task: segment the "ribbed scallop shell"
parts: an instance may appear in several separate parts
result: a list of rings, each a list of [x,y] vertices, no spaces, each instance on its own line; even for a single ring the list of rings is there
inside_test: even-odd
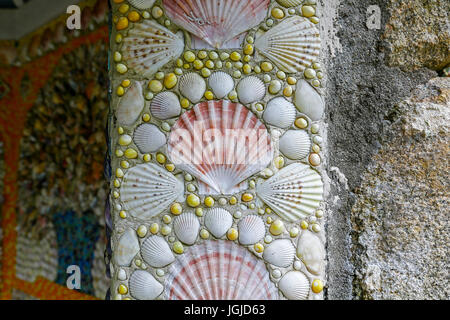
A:
[[[135,23],[133,28],[128,31],[128,35],[123,39],[122,56],[128,67],[133,69],[142,76],[149,78],[165,65],[171,61],[177,58],[183,53],[184,47],[184,38],[181,32],[174,34],[169,30],[150,19],[151,20],[144,20],[140,23]]]
[[[278,3],[283,6],[287,8],[297,6],[301,4],[305,1],[303,0],[277,0]]]
[[[307,165],[299,163],[294,163],[281,170],[269,179],[257,185],[256,192],[258,197],[282,218],[289,221],[294,222],[313,214],[318,207],[323,198],[323,183],[320,175],[314,170]]]
[[[136,8],[143,10],[151,8],[155,2],[155,0],[128,0],[129,3]]]
[[[124,177],[120,191],[120,198],[123,203],[124,209],[128,211],[133,217],[141,219],[147,219],[157,215],[167,208],[173,202],[183,196],[184,192],[184,184],[178,180],[175,176],[164,169],[153,163],[139,164],[128,170]]]
[[[173,118],[181,114],[181,107],[180,102],[176,94],[172,92],[167,91],[158,94],[154,98],[151,103],[150,110],[153,116],[161,120],[165,120]]]
[[[270,243],[265,249],[263,253],[263,259],[269,263],[276,266],[284,268],[289,266],[293,263],[295,256],[296,251],[294,246],[290,240],[286,239],[277,239]]]
[[[238,225],[239,237],[239,242],[243,245],[250,245],[254,244],[264,237],[265,233],[265,226],[263,220],[259,217],[255,215],[248,215],[241,219]]]
[[[136,233],[132,228],[128,228],[120,238],[114,251],[115,261],[120,266],[129,266],[136,255],[139,251],[140,247],[139,246],[139,242]]]
[[[290,300],[307,300],[310,289],[310,283],[306,275],[301,272],[297,271],[290,271],[285,274],[279,282],[278,285],[279,288],[286,298]]]
[[[316,60],[320,53],[320,34],[318,29],[306,18],[298,16],[294,16],[284,20],[276,26],[272,28],[260,37],[256,39],[255,44],[256,49],[263,55],[268,58],[279,67],[282,71],[289,73],[303,72],[312,62]]]
[[[167,15],[175,24],[183,28],[189,32],[194,36],[201,39],[206,42],[211,46],[218,49],[223,48],[227,41],[231,40],[246,31],[259,24],[266,16],[270,0],[255,0],[251,1],[229,0],[216,1],[206,0],[163,0],[163,5]]]
[[[280,138],[279,143],[279,149],[284,155],[290,159],[295,160],[299,160],[305,158],[310,152],[311,145],[311,141],[309,136],[307,132],[303,130],[289,130]]]
[[[154,152],[161,148],[166,142],[166,136],[160,131],[158,127],[152,124],[143,124],[136,128],[134,135],[134,141],[136,145],[142,153],[147,153]]]
[[[199,74],[191,72],[182,76],[179,80],[179,89],[181,94],[193,103],[196,103],[202,99],[206,90],[206,82]]]
[[[296,117],[296,113],[295,106],[284,98],[282,97],[277,97],[269,101],[263,114],[263,118],[267,124],[275,126],[281,128],[285,129],[291,127],[294,122]]]
[[[228,74],[224,72],[221,71],[213,73],[208,80],[208,84],[214,94],[216,98],[221,99],[225,97],[233,90],[234,86],[234,81],[232,77]]]
[[[233,218],[231,214],[227,210],[220,208],[213,208],[215,209],[210,209],[206,212],[204,222],[206,227],[211,233],[214,237],[219,238],[223,237],[226,233],[231,227],[233,223]]]
[[[297,254],[300,259],[304,262],[308,271],[316,275],[320,275],[323,270],[325,259],[325,251],[322,243],[319,238],[310,232],[304,231],[300,237],[298,241],[297,250]]]
[[[124,125],[129,126],[133,124],[139,117],[145,105],[145,101],[143,95],[142,86],[139,81],[135,81],[120,100],[116,111],[116,115],[118,123]]]
[[[251,111],[240,104],[231,102],[227,100],[200,103],[182,115],[172,128],[168,143],[168,155],[172,162],[178,167],[194,176],[200,181],[199,194],[233,194],[240,190],[239,184],[266,167],[272,159],[273,153],[272,143],[266,128],[261,122]],[[201,183],[208,185],[213,190],[205,190]]]
[[[321,120],[324,110],[324,103],[322,98],[318,92],[305,80],[298,81],[294,98],[294,102],[298,110],[303,113],[307,115],[311,120],[316,121]]]
[[[266,88],[262,80],[255,76],[250,76],[241,80],[236,88],[239,100],[243,104],[249,104],[254,102],[261,101],[264,97],[266,93]]]
[[[148,238],[143,242],[141,250],[142,257],[146,263],[153,267],[157,268],[161,268],[166,266],[172,263],[175,259],[175,258],[168,244],[163,237],[157,236],[155,235]]]
[[[278,300],[278,291],[269,278],[269,274],[263,262],[255,257],[247,250],[230,241],[206,241],[205,243],[191,247],[182,255],[178,257],[176,262],[169,269],[164,286],[164,297],[169,300]]]
[[[141,270],[136,270],[130,277],[129,283],[130,293],[132,297],[138,300],[152,300],[158,297],[162,293],[164,289],[162,284],[155,279],[151,274],[145,271]]]
[[[173,226],[175,234],[180,241],[188,245],[194,244],[197,238],[200,227],[200,223],[198,219],[195,214],[188,212],[190,213],[184,213],[174,219]]]

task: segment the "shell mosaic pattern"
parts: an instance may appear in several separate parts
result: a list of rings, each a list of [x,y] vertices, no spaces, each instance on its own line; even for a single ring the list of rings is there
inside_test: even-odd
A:
[[[324,205],[322,116],[324,111],[322,92],[324,75],[319,60],[320,42],[316,0],[292,1],[259,0],[250,2],[232,0],[212,1],[159,0],[151,1],[111,0],[113,20],[111,40],[111,59],[112,113],[110,117],[111,189],[110,197],[114,226],[111,265],[111,299],[322,299],[325,284]],[[262,131],[256,143],[248,144],[248,136],[228,137],[227,130],[249,129]],[[251,161],[236,162],[239,156]],[[257,298],[248,291],[259,292]]]

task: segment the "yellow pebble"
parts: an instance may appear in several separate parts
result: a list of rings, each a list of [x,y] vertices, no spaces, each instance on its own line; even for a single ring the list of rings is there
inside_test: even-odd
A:
[[[119,134],[123,134],[124,132],[124,131],[123,127],[118,127],[117,131],[118,131]]]
[[[124,79],[126,80],[123,80],[121,84],[122,84],[122,86],[126,88],[130,86],[131,82],[129,79]]]
[[[181,242],[177,241],[176,241],[173,246],[173,251],[178,254],[182,254],[184,252],[184,248]]]
[[[237,62],[238,60],[239,62],[241,58],[241,54],[239,52],[235,51],[232,54],[231,52],[230,58],[231,60]]]
[[[303,220],[302,222],[301,220],[300,227],[305,230],[308,228],[308,223],[307,222]]]
[[[120,85],[117,89],[117,95],[119,96],[123,96],[125,92],[124,88],[121,86]]]
[[[184,98],[182,98],[180,102],[181,103],[181,107],[185,109],[187,109],[190,105],[190,103],[188,99]]]
[[[315,24],[318,24],[319,22],[319,18],[314,16],[310,18],[310,21]]]
[[[150,228],[150,232],[155,235],[156,234],[159,232],[159,225],[156,223],[152,223],[154,224],[151,224]]]
[[[283,157],[279,156],[275,158],[274,163],[275,167],[279,169],[280,169],[284,166],[285,160]]]
[[[124,152],[125,157],[127,157],[129,159],[136,159],[138,156],[138,154],[136,150],[130,148],[128,149]]]
[[[120,52],[116,51],[114,54],[114,61],[116,62],[120,62],[122,60],[122,56]]]
[[[122,160],[120,164],[122,168],[127,169],[128,169],[130,165],[129,162],[124,160],[123,162]]]
[[[184,64],[183,67],[185,69],[190,69],[191,67],[191,65],[189,64]]]
[[[160,81],[156,80],[151,80],[148,85],[148,87],[152,92],[157,93],[161,91],[162,91],[163,87],[162,83]]]
[[[114,182],[114,186],[117,188],[119,188],[121,184],[120,181],[121,180],[115,179]]]
[[[205,206],[209,207],[213,207],[215,202],[214,198],[213,198],[209,196],[205,198],[204,202]]]
[[[210,76],[211,75],[211,71],[209,69],[205,68],[204,67],[201,71],[203,77],[206,78]]]
[[[125,219],[127,216],[126,212],[124,211],[120,211],[119,216],[123,219]]]
[[[289,85],[295,85],[297,83],[297,79],[293,77],[289,77],[288,76],[287,81]]]
[[[271,214],[272,212],[272,211],[268,206],[265,210],[266,214]]]
[[[118,291],[119,293],[123,295],[127,294],[128,293],[128,289],[125,285],[121,284],[120,286],[119,284]]]
[[[269,230],[271,234],[276,236],[280,235],[284,232],[285,228],[284,224],[281,220],[277,219],[271,225],[269,229]]]
[[[128,15],[128,17],[129,21],[134,22],[136,22],[140,20],[140,14],[136,11],[131,11]]]
[[[319,166],[321,163],[321,159],[319,154],[315,153],[311,153],[308,158],[309,162],[312,166]]]
[[[293,90],[291,86],[286,86],[284,90],[283,91],[284,96],[289,97],[291,97],[293,93]]]
[[[150,121],[151,119],[151,118],[150,114],[146,113],[142,116],[143,121],[146,122]]]
[[[121,63],[120,63],[116,65],[116,69],[118,73],[123,74],[127,72],[128,70],[127,66]]]
[[[308,124],[308,122],[305,118],[301,117],[295,120],[295,126],[298,128],[303,129],[307,128]]]
[[[175,170],[175,165],[173,164],[168,164],[165,166],[167,171],[172,172]]]
[[[312,286],[311,287],[313,292],[316,293],[320,293],[323,289],[323,283],[320,279],[316,279],[312,282]]]
[[[203,239],[208,239],[210,234],[209,233],[206,229],[202,229],[200,232],[200,237]]]
[[[195,214],[199,217],[202,217],[203,215],[203,210],[202,208],[198,208],[195,210]]]
[[[121,43],[123,37],[120,33],[118,34],[117,34],[115,39],[116,43]]]
[[[202,50],[203,51],[199,51],[198,56],[199,59],[204,59],[208,56],[206,51]]]
[[[152,10],[152,16],[156,19],[160,18],[163,14],[163,10],[159,7],[158,6],[154,6]]]
[[[143,160],[146,162],[150,162],[151,160],[151,155],[150,154],[146,154],[143,156]]]
[[[273,8],[271,12],[272,16],[273,17],[277,19],[281,19],[285,17],[284,11],[279,8]]]
[[[204,97],[208,100],[210,100],[214,99],[214,94],[210,91],[206,91],[204,96],[206,96]]]
[[[129,145],[132,141],[132,140],[131,136],[127,135],[121,135],[119,139],[119,143],[121,146],[125,146]]]
[[[187,203],[189,206],[194,208],[200,205],[200,199],[197,195],[193,194],[189,194],[187,198]]]
[[[159,152],[156,156],[156,159],[158,163],[163,164],[166,162],[166,156],[164,154],[160,153]]]
[[[313,145],[312,150],[313,152],[318,153],[321,151],[320,146],[317,145]]]
[[[247,202],[249,202],[253,200],[253,195],[249,193],[244,193],[242,196],[242,201]]]
[[[162,219],[164,223],[169,224],[172,220],[171,216],[168,215],[164,215]]]
[[[238,231],[234,228],[230,228],[227,233],[227,238],[232,241],[236,240],[238,237]]]
[[[137,232],[138,236],[142,238],[146,236],[148,230],[146,226],[144,225],[142,225],[138,227]]]
[[[273,223],[273,218],[269,217],[267,217],[266,222],[269,224]]]
[[[129,9],[129,5],[127,4],[123,4],[119,7],[118,11],[123,14],[125,14]]]
[[[302,8],[302,15],[305,17],[311,17],[315,15],[315,11],[314,7],[306,5],[305,4]]]
[[[228,96],[229,99],[232,100],[237,99],[237,92],[234,90],[230,92]]]
[[[265,72],[269,72],[273,70],[273,65],[269,62],[263,62],[261,65],[261,69]]]
[[[212,60],[208,60],[207,62],[206,60],[205,66],[210,69],[213,69],[215,65],[213,61]]]
[[[181,68],[183,66],[183,62],[182,59],[177,59],[176,62],[177,67]]]
[[[168,226],[163,226],[161,229],[161,234],[167,236],[165,235],[169,235],[171,233],[172,229]]]
[[[247,44],[244,49],[244,54],[248,55],[252,55],[254,52],[254,50],[253,45],[249,44]]]
[[[243,67],[243,70],[244,74],[250,74],[252,70],[252,68],[249,64],[245,64]]]
[[[244,62],[250,62],[252,58],[250,55],[245,55],[243,59]]]
[[[195,61],[196,57],[194,53],[190,51],[186,51],[184,54],[184,58],[187,62],[191,63]]]
[[[229,201],[229,202],[231,205],[235,205],[237,202],[237,198],[233,196],[232,196]]]
[[[180,215],[182,212],[182,207],[180,203],[173,203],[170,208],[171,213],[175,215]]]
[[[120,17],[116,25],[116,29],[118,30],[122,30],[127,28],[129,24],[129,22],[127,18],[125,17]]]
[[[119,168],[117,168],[116,171],[116,177],[121,178],[125,175],[124,174],[123,171]]]
[[[258,253],[262,253],[264,250],[264,245],[260,243],[256,243],[254,246],[254,250]]]
[[[195,60],[193,64],[194,68],[198,70],[202,69],[204,66],[203,62],[200,60]]]
[[[171,89],[175,87],[178,81],[178,80],[177,76],[173,73],[170,73],[166,75],[164,79],[164,85],[167,89]]]

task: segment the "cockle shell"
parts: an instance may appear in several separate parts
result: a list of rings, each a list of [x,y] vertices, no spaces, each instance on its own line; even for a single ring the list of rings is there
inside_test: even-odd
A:
[[[286,298],[290,300],[307,300],[310,289],[310,283],[306,275],[299,271],[288,271],[282,278],[277,285]]]
[[[114,251],[115,259],[116,263],[120,266],[130,266],[131,262],[136,255],[139,251],[139,242],[136,233],[132,228],[128,228],[120,238],[118,242],[117,247]]]
[[[276,266],[285,268],[289,266],[293,263],[295,256],[295,247],[289,239],[277,239],[270,243],[265,249],[263,253],[263,259],[269,263]]]
[[[129,3],[136,8],[143,10],[151,8],[155,2],[155,0],[128,0]]]
[[[168,244],[164,238],[155,235],[148,238],[143,242],[141,250],[142,257],[146,263],[153,267],[157,268],[161,268],[166,266],[172,263],[175,259],[175,258]]]
[[[180,241],[188,245],[194,244],[197,238],[199,231],[200,227],[200,223],[198,219],[195,214],[190,212],[188,213],[184,213],[174,219],[173,226],[175,234]]]
[[[162,293],[164,289],[161,283],[156,280],[151,274],[145,271],[141,270],[135,270],[130,277],[129,284],[130,292],[131,296],[138,300],[152,300],[158,297]]]
[[[224,72],[220,71],[214,73],[209,77],[208,82],[209,87],[211,88],[216,98],[221,99],[225,97],[233,90],[234,86],[234,81],[232,77],[228,74]]]
[[[303,113],[307,115],[311,120],[316,121],[321,120],[324,110],[324,103],[322,98],[318,92],[306,81],[302,79],[303,80],[298,81],[294,98],[294,102],[298,110]]]
[[[243,104],[248,104],[259,101],[263,99],[266,93],[266,88],[262,80],[255,76],[250,76],[241,80],[236,88],[239,100]]]
[[[116,111],[116,115],[118,123],[124,125],[129,126],[133,124],[139,117],[145,105],[145,101],[143,96],[143,92],[141,82],[135,81],[120,100]]]
[[[278,3],[283,6],[287,8],[297,6],[301,4],[305,1],[303,0],[277,0]]]
[[[269,179],[261,183],[257,184],[256,190],[257,196],[281,217],[282,219],[294,222],[313,214],[318,207],[323,198],[323,183],[320,175],[314,170],[307,165],[299,163],[294,163],[282,169]]]
[[[222,241],[207,241],[202,244],[191,247],[172,264],[168,272],[164,286],[164,295],[167,300],[278,300],[278,291],[269,278],[269,274],[263,262],[255,257],[247,250],[230,241]]]
[[[223,237],[226,233],[231,227],[233,223],[233,218],[231,214],[227,210],[220,208],[213,208],[215,209],[210,209],[206,212],[204,221],[205,225],[214,237],[219,238]]]
[[[184,47],[184,38],[182,32],[175,34],[169,30],[152,20],[144,20],[140,23],[135,23],[133,28],[128,31],[128,35],[123,39],[122,55],[128,67],[133,69],[142,76],[149,78],[166,64],[177,58],[183,53]]]
[[[173,118],[181,114],[181,107],[180,102],[176,94],[170,91],[166,91],[158,94],[154,98],[151,103],[150,110],[153,116],[161,120],[165,120]]]
[[[281,128],[285,129],[290,127],[294,122],[296,117],[296,113],[295,106],[283,97],[277,97],[269,101],[263,114],[263,118],[267,124],[275,126]]]
[[[175,176],[161,167],[153,163],[147,163],[145,164],[140,164],[128,170],[124,177],[120,190],[120,198],[123,203],[124,209],[129,211],[132,216],[139,219],[147,219],[157,215],[167,208],[173,202],[178,199],[182,199],[184,192],[184,184],[178,180]]]
[[[142,153],[147,153],[154,152],[161,148],[166,142],[166,136],[160,131],[158,127],[152,124],[143,124],[136,128],[134,135],[134,141],[136,145]]]
[[[255,215],[247,215],[246,217],[242,218],[238,225],[239,235],[239,242],[243,245],[251,245],[257,242],[264,237],[265,233],[265,226],[263,220],[259,217]]]
[[[223,48],[225,43],[259,24],[266,16],[270,0],[239,1],[233,0],[212,1],[210,0],[198,0],[194,1],[188,0],[164,0],[163,3],[167,16],[176,24],[189,32],[196,37],[201,39],[213,47],[219,49]]]
[[[179,168],[186,171],[211,188],[213,192],[204,188],[200,182],[199,186],[199,194],[234,194],[240,190],[240,183],[265,168],[273,158],[273,148],[267,129],[253,113],[242,105],[225,100],[200,103],[182,115],[172,128],[168,143],[168,154],[171,161]]]
[[[304,263],[308,271],[316,275],[320,275],[323,270],[325,259],[325,251],[322,243],[319,238],[310,232],[304,231],[300,237],[298,241],[297,250],[297,255]]]
[[[311,63],[317,59],[320,53],[320,45],[321,43],[319,30],[306,18],[298,16],[294,16],[286,19],[268,31],[260,37],[256,39],[255,44],[256,49],[263,55],[269,59],[279,67],[283,71],[289,73],[303,72]]]
[[[199,74],[191,72],[182,76],[179,81],[179,89],[181,94],[194,104],[201,100],[206,90],[206,82]]]
[[[304,158],[310,153],[311,141],[309,136],[307,132],[303,130],[289,130],[280,138],[279,143],[279,149],[284,155],[290,159],[295,160],[299,160]]]

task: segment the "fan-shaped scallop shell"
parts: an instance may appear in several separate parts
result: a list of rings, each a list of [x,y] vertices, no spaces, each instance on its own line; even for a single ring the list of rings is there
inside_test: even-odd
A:
[[[278,3],[283,6],[287,8],[297,6],[301,4],[305,1],[303,0],[277,0]]]
[[[299,271],[288,271],[282,278],[277,285],[286,298],[290,300],[307,300],[310,289],[310,283],[306,275]]]
[[[261,122],[251,111],[240,104],[231,102],[227,100],[200,103],[182,115],[172,128],[168,143],[168,155],[172,162],[179,168],[188,172],[200,181],[199,194],[233,194],[240,191],[240,183],[261,170],[267,167],[273,156],[273,150],[271,140],[266,128]],[[204,188],[201,183],[208,185],[213,192]]]
[[[263,55],[269,59],[279,67],[283,71],[289,73],[303,72],[312,62],[316,60],[320,53],[320,43],[321,45],[319,30],[306,18],[298,16],[294,16],[286,19],[268,31],[260,37],[256,39],[255,44],[256,49]]]
[[[129,3],[136,8],[142,10],[148,9],[152,7],[156,0],[128,0]]]
[[[300,259],[304,262],[308,271],[318,276],[323,270],[325,259],[325,251],[322,243],[319,238],[310,232],[304,231],[300,237],[298,241],[297,250],[297,254]]]
[[[174,34],[169,30],[152,20],[144,20],[140,23],[135,23],[133,28],[128,31],[128,35],[123,39],[122,56],[128,67],[133,69],[142,76],[149,78],[165,65],[171,61],[177,58],[183,53],[184,47],[184,38],[181,32]]]
[[[295,107],[292,103],[288,101],[283,97],[277,97],[269,101],[263,114],[263,118],[267,124],[275,126],[281,128],[285,129],[290,127],[294,123],[296,116],[296,112]]]
[[[259,217],[255,215],[248,215],[241,219],[238,225],[239,235],[239,242],[243,245],[251,245],[257,242],[263,238],[266,230],[263,220]]]
[[[316,121],[321,120],[324,110],[324,103],[322,98],[318,92],[306,81],[302,79],[303,80],[298,81],[294,98],[294,102],[298,110],[303,113],[307,115],[311,120]]]
[[[247,250],[230,241],[206,241],[205,243],[191,247],[172,264],[168,272],[164,286],[164,297],[169,300],[278,300],[278,291],[269,278],[269,274],[263,262],[255,257]]]
[[[220,49],[225,47],[227,42],[257,25],[266,17],[270,0],[257,0],[251,1],[225,0],[220,1],[202,0],[190,1],[192,0],[164,0],[163,3],[167,16],[177,25],[188,31],[194,36],[201,39],[206,42],[211,46]]]
[[[210,209],[206,212],[204,222],[206,227],[211,233],[214,237],[219,238],[223,237],[225,234],[231,227],[233,223],[233,218],[231,214],[227,210],[220,208],[214,208]]]
[[[294,246],[289,239],[277,239],[270,243],[265,249],[263,253],[263,259],[269,263],[278,267],[284,268],[289,266],[293,263],[295,256],[296,251]]]
[[[178,180],[175,176],[161,167],[153,163],[147,163],[145,164],[140,164],[128,170],[124,177],[120,191],[120,196],[124,209],[128,211],[133,217],[141,219],[147,219],[157,215],[167,208],[174,201],[183,197],[184,191],[184,184]]]
[[[239,100],[242,104],[249,104],[254,102],[261,101],[264,97],[266,93],[266,88],[262,80],[255,76],[250,76],[241,80],[237,86],[237,92]]]
[[[132,228],[128,228],[120,238],[119,238],[117,246],[114,251],[115,259],[116,263],[120,266],[130,266],[131,262],[136,255],[139,251],[139,242],[136,233]]]
[[[199,74],[191,72],[182,76],[179,81],[179,89],[181,94],[193,103],[196,103],[202,99],[206,90],[206,82]]]
[[[158,297],[162,293],[164,289],[163,285],[159,282],[149,273],[145,271],[141,270],[135,270],[130,277],[129,284],[130,292],[131,296],[138,300],[152,300]]]
[[[224,72],[220,71],[214,73],[209,77],[208,82],[209,87],[211,88],[216,98],[221,99],[225,97],[233,90],[234,86],[234,81],[232,77],[228,74]]]
[[[116,115],[118,123],[124,125],[129,126],[133,124],[139,117],[145,105],[145,101],[143,95],[142,85],[137,81],[135,81],[120,100],[116,111]]]
[[[170,91],[166,91],[158,94],[154,98],[151,103],[150,110],[153,116],[161,120],[165,120],[176,117],[176,116],[180,115],[181,111],[181,107],[180,102],[176,94]]]
[[[166,266],[172,263],[175,259],[175,258],[168,244],[163,237],[158,236],[154,235],[155,236],[151,236],[144,241],[142,245],[141,250],[142,257],[146,263],[153,267],[157,268],[161,268]]]
[[[307,132],[303,130],[289,130],[280,138],[279,143],[279,149],[284,155],[290,159],[295,160],[299,160],[305,158],[309,154],[311,145],[311,141],[309,136]]]
[[[318,207],[323,198],[323,183],[320,175],[314,170],[307,165],[299,163],[294,163],[282,169],[269,179],[257,185],[256,192],[259,198],[273,210],[282,218],[289,221],[294,222],[313,214]]]
[[[160,131],[158,127],[152,124],[143,124],[136,128],[134,135],[134,141],[136,145],[142,153],[147,153],[154,152],[161,148],[166,142],[166,136]]]
[[[184,213],[174,219],[173,226],[175,234],[180,241],[188,245],[194,244],[197,238],[200,227],[200,223],[198,219],[195,214],[190,212],[188,213]]]

